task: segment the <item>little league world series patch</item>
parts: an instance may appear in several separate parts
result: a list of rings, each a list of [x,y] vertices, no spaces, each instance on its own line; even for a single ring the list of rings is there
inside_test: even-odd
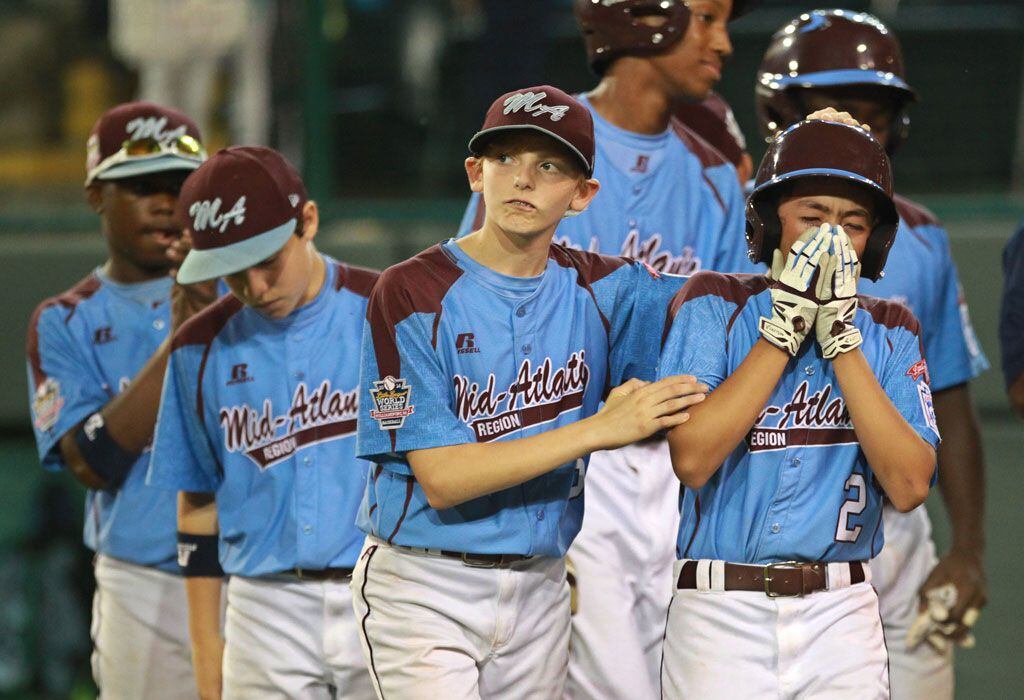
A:
[[[390,375],[379,381],[374,381],[374,386],[369,390],[375,407],[370,412],[371,419],[377,420],[380,430],[395,430],[402,427],[406,418],[414,412],[414,407],[410,402],[411,388],[404,378],[395,378]]]

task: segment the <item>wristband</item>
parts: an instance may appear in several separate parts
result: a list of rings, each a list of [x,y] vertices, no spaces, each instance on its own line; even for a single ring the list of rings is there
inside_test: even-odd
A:
[[[205,535],[177,532],[177,552],[178,564],[184,577],[223,577],[224,574],[219,562],[219,534]]]
[[[101,412],[96,412],[88,417],[74,435],[75,441],[80,453],[89,468],[99,476],[110,490],[116,489],[124,482],[139,455],[124,450],[108,433]]]

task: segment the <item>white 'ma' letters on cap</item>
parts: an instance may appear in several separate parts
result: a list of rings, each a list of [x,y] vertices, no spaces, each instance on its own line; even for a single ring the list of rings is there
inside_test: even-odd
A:
[[[246,198],[243,194],[230,210],[222,214],[219,212],[223,201],[218,197],[211,201],[205,200],[194,202],[189,208],[189,214],[193,219],[193,231],[202,231],[208,228],[218,230],[223,234],[229,224],[241,225],[245,219],[246,208],[245,207]]]
[[[524,93],[516,93],[505,100],[503,113],[508,114],[512,112],[517,112],[521,109],[535,117],[545,114],[549,114],[552,121],[559,121],[570,108],[566,105],[549,106],[540,104],[540,100],[547,96],[547,92],[526,92]]]
[[[187,126],[183,124],[173,129],[165,131],[167,124],[167,117],[138,117],[128,122],[126,130],[130,140],[139,140],[147,138],[151,138],[159,142],[163,142],[184,136],[187,132]]]

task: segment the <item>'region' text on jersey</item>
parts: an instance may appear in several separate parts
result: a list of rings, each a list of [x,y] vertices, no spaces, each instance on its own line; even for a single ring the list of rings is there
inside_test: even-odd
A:
[[[882,518],[883,493],[861,449],[831,361],[825,360],[812,336],[787,365],[764,408],[745,437],[703,487],[683,490],[677,553],[680,558],[718,559],[740,563],[767,563],[779,561],[859,561],[878,555],[883,543]],[[694,276],[673,300],[657,375],[661,377],[688,371],[713,391],[738,368],[760,337],[758,319],[772,314],[768,277],[701,272]],[[920,437],[935,448],[940,441],[928,382],[929,366],[922,357],[919,323],[903,305],[861,295],[854,322],[864,336],[861,350],[890,401]]]
[[[566,247],[647,262],[654,270],[688,276],[701,269],[729,272],[761,272],[764,268],[749,261],[744,233],[744,198],[735,169],[723,156],[683,124],[674,119],[662,134],[645,135],[623,130],[603,118],[584,95],[578,98],[591,112],[594,122],[596,148],[594,177],[602,184],[600,193],[583,213],[560,221],[553,241]],[[460,237],[481,227],[485,210],[479,194],[473,194],[460,226]]]
[[[405,457],[409,451],[469,443],[522,438],[572,423],[595,413],[608,389],[632,377],[652,380],[668,302],[685,278],[656,274],[640,263],[552,246],[545,272],[533,279],[504,276],[475,262],[451,240],[385,271],[371,299],[363,345],[358,455],[376,463],[359,518],[362,529],[395,544],[473,552],[561,556],[578,531],[582,516],[582,494],[586,460],[576,460],[520,485],[439,512],[431,508]],[[390,386],[391,395],[401,386],[406,413],[398,426],[379,398]]]
[[[354,457],[358,403],[359,348],[367,301],[378,273],[342,264],[324,256],[327,274],[318,296],[283,319],[270,319],[229,295],[187,322],[175,335],[165,380],[148,481],[177,490],[215,493],[220,533],[220,563],[227,574],[258,576],[299,568],[353,567],[363,538],[354,523],[367,476],[367,466]]]

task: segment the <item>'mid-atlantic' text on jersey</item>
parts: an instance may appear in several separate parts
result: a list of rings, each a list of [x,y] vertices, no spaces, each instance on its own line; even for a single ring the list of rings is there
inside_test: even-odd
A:
[[[354,525],[368,470],[354,455],[358,401],[359,350],[367,299],[378,274],[325,259],[328,274],[318,296],[283,319],[269,319],[230,295],[192,319],[175,335],[165,383],[150,469],[150,482],[178,490],[215,493],[220,531],[220,561],[226,573],[252,577],[299,568],[353,567],[364,536]]]
[[[823,359],[818,344],[809,340],[788,364],[769,401],[746,438],[700,490],[685,489],[677,548],[679,558],[718,559],[743,563],[767,563],[777,561],[852,561],[872,558],[882,548],[882,491],[859,445],[831,362]],[[658,376],[673,374],[684,368],[714,390],[740,366],[759,337],[758,320],[772,312],[768,277],[702,272],[692,278],[672,302],[670,327],[662,350]],[[929,385],[928,367],[921,355],[918,322],[903,305],[861,295],[855,321],[863,336],[861,349],[892,404],[923,439],[934,447],[939,441]]]
[[[624,130],[603,119],[584,96],[578,97],[590,110],[594,120],[596,151],[594,176],[601,184],[600,194],[581,215],[564,219],[559,225],[554,239],[565,246],[610,255],[619,255],[646,262],[657,271],[688,275],[703,268],[727,272],[758,272],[764,268],[749,261],[744,233],[744,200],[734,167],[712,147],[675,119],[661,135],[643,135]],[[480,227],[483,221],[482,199],[474,192],[460,227],[460,236]]]
[[[28,374],[33,424],[39,455],[44,467],[55,471],[63,467],[59,443],[64,434],[108,403],[141,369],[165,339],[170,329],[170,293],[172,280],[168,277],[137,284],[117,284],[97,270],[66,292],[43,302],[32,317],[27,340]],[[176,493],[145,485],[145,472],[149,454],[148,448],[133,466],[122,486],[115,491],[87,491],[83,540],[90,549],[119,559],[176,573]]]
[[[451,239],[385,271],[371,298],[362,361],[358,455],[375,463],[359,520],[363,529],[393,544],[469,552],[562,556],[580,528],[586,458],[567,464],[523,484],[440,511],[431,508],[407,461],[408,451],[469,443],[522,438],[568,424],[594,414],[608,389],[631,377],[652,380],[667,305],[683,278],[658,274],[639,263],[552,246],[545,273],[535,278],[509,278],[475,262]]]
[[[896,203],[900,218],[900,226],[887,260],[884,277],[876,282],[862,279],[859,284],[862,293],[899,302],[909,307],[920,322],[925,356],[929,365],[932,389],[937,392],[966,382],[981,374],[989,365],[972,327],[967,305],[950,250],[948,235],[940,221],[928,210],[905,198],[897,196]]]

